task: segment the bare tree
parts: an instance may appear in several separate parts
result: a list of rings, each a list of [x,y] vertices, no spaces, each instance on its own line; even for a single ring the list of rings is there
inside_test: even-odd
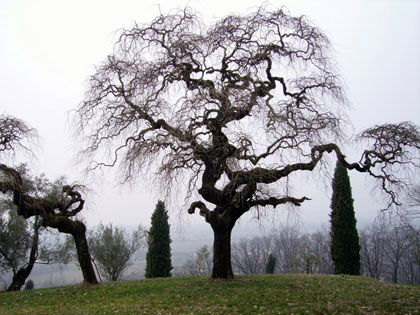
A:
[[[181,175],[187,176],[190,196],[200,199],[191,203],[187,213],[193,214],[197,208],[214,231],[214,264],[212,276],[216,278],[233,278],[231,259],[231,232],[237,220],[247,211],[287,204],[298,206],[310,198],[291,196],[287,187],[288,179],[294,174],[313,171],[324,159],[325,153],[333,153],[346,168],[369,174],[378,180],[380,186],[390,197],[390,202],[398,202],[392,185],[404,183],[395,168],[413,163],[412,149],[420,149],[419,129],[409,122],[376,126],[361,133],[359,139],[370,141],[370,147],[364,151],[359,163],[350,163],[335,142],[344,137],[344,112],[345,97],[337,71],[329,56],[329,42],[326,36],[304,17],[292,17],[283,9],[268,13],[263,7],[248,16],[229,15],[208,28],[199,19],[199,15],[187,8],[157,18],[147,25],[136,25],[131,29],[122,31],[114,50],[91,77],[86,95],[75,115],[78,131],[84,142],[82,156],[90,162],[89,169],[120,165],[124,180],[134,180],[153,171],[165,187],[176,185]]]
[[[366,227],[359,233],[361,249],[361,273],[372,278],[379,279],[383,277],[385,258],[384,245],[385,247],[385,235],[384,226],[380,224],[376,223],[377,224],[372,224]]]
[[[233,244],[232,249],[232,262],[234,270],[236,269],[239,273],[244,274],[261,274],[265,272],[265,268],[267,263],[270,252],[271,246],[271,237],[255,237],[251,239],[242,239],[238,242]]]
[[[334,265],[331,257],[330,248],[330,232],[323,230],[321,231],[317,231],[310,235],[310,251],[316,258],[313,269],[313,273],[328,274],[332,274],[334,271]]]
[[[388,222],[385,228],[384,253],[386,260],[386,266],[393,282],[398,283],[401,270],[402,259],[411,245],[408,241],[407,235],[405,227],[398,222],[394,223]]]
[[[382,217],[372,224],[360,231],[361,257],[361,270],[364,275],[379,279],[401,283],[407,283],[416,284],[420,283],[420,233],[419,228],[415,226],[414,221],[410,221],[411,217],[400,208],[398,215],[387,217]]]
[[[311,238],[310,235],[305,234],[301,236],[299,249],[300,248],[301,263],[303,266],[303,270],[306,274],[310,274],[317,273],[317,267],[320,263],[320,257],[317,255],[320,254],[313,249],[316,249],[315,245],[316,245]]]
[[[27,151],[31,152],[30,145],[38,139],[38,135],[35,129],[31,128],[28,124],[21,120],[11,116],[4,114],[0,115],[0,156],[3,160],[4,156],[3,155],[9,154],[14,155],[19,150]]]
[[[181,268],[177,271],[177,275],[184,276],[207,276],[211,274],[212,269],[211,252],[207,246],[207,244],[195,252],[192,259],[188,259]]]
[[[274,232],[272,239],[273,239],[273,251],[277,259],[276,269],[278,273],[300,273],[305,271],[304,263],[302,259],[303,258],[301,248],[302,235],[298,227],[294,226],[283,226]]]
[[[420,231],[419,227],[415,228],[405,227],[406,237],[406,242],[408,243],[408,247],[401,259],[401,277],[404,283],[416,284],[420,284]]]

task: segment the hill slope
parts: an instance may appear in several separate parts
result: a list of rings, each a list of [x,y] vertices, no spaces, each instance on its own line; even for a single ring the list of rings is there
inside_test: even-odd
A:
[[[79,285],[0,294],[0,314],[168,314],[277,314],[281,313],[316,314],[341,314],[345,313],[356,314],[370,313],[375,314],[418,314],[420,310],[420,287],[389,284],[364,277],[348,276],[312,275],[288,275],[273,275],[241,276],[231,281],[213,280],[198,277],[190,278],[166,278],[135,281],[113,282],[92,286]]]

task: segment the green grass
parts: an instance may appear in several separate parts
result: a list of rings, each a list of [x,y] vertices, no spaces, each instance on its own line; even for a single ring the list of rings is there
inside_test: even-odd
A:
[[[420,286],[411,286],[390,284],[363,277],[315,275],[287,275],[240,276],[231,281],[223,280],[212,280],[200,277],[186,278],[167,278],[104,283],[96,286],[79,285],[0,294],[0,314],[205,314],[420,314]]]

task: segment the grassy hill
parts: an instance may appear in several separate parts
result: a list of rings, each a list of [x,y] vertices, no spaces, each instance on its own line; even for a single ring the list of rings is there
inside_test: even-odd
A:
[[[0,314],[204,314],[406,314],[420,314],[420,286],[409,286],[386,283],[363,277],[319,275],[288,275],[273,275],[241,276],[231,281],[213,280],[198,277],[190,278],[171,278],[134,281],[113,282],[92,286],[79,285],[0,294]]]

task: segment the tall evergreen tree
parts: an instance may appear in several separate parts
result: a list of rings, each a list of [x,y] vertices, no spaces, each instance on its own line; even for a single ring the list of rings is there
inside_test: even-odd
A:
[[[159,200],[156,205],[155,210],[151,218],[151,227],[148,233],[148,251],[146,257],[146,267],[145,278],[164,277],[171,277],[171,271],[173,268],[171,262],[171,252],[170,245],[171,241],[170,236],[170,227],[168,223],[168,216],[164,202]]]
[[[331,206],[332,211],[330,215],[331,229],[331,256],[334,263],[336,274],[360,275],[360,249],[358,233],[356,227],[356,221],[353,203],[350,180],[346,169],[338,160],[335,170],[332,187],[333,192]]]

